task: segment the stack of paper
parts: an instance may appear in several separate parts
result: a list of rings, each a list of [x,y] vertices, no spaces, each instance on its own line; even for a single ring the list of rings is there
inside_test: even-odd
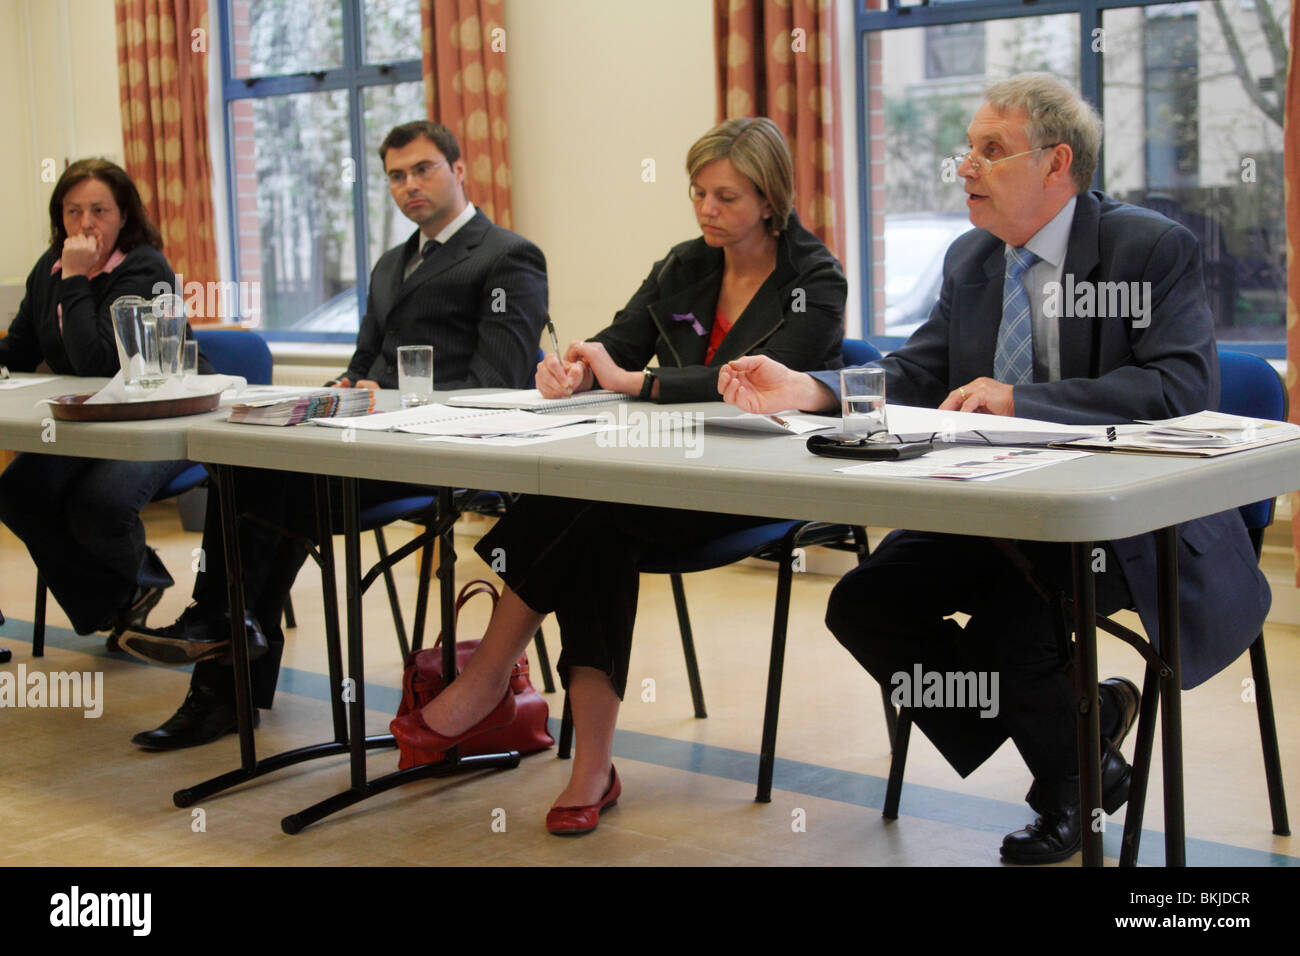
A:
[[[274,425],[293,425],[307,420],[335,416],[350,416],[373,409],[375,397],[374,390],[359,388],[322,388],[303,392],[293,396],[232,405],[229,421],[235,423]]]
[[[578,393],[569,398],[544,398],[538,389],[520,389],[475,395],[455,396],[447,400],[448,406],[499,409],[522,409],[540,412],[548,412],[628,400],[630,396],[610,390],[594,389]]]
[[[315,421],[316,425],[371,431],[397,431],[422,435],[473,437],[536,434],[591,420],[590,415],[544,415],[518,410],[487,410],[476,408],[458,408],[443,404],[432,404],[392,412]]]
[[[1230,415],[1215,411],[1203,411],[1194,414],[1171,419],[1113,426],[1102,436],[1060,443],[1053,446],[1136,453],[1177,455],[1196,457],[1212,457],[1300,438],[1300,426],[1292,423]]]

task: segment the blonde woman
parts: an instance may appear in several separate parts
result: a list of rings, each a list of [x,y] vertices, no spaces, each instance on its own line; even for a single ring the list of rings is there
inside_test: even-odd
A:
[[[690,195],[702,236],[673,247],[607,329],[538,365],[536,386],[548,398],[599,387],[662,403],[716,400],[720,366],[743,355],[765,355],[804,371],[839,367],[846,282],[835,256],[794,216],[792,164],[783,135],[771,120],[758,118],[725,121],[697,140],[687,155]],[[526,496],[477,546],[481,555],[505,554],[503,597],[480,646],[457,680],[422,710],[393,721],[390,729],[404,745],[436,752],[511,721],[515,702],[507,685],[512,665],[546,614],[556,612],[564,647],[557,667],[569,693],[576,733],[571,780],[546,818],[549,831],[560,834],[586,833],[596,827],[600,812],[616,802],[622,789],[612,762],[613,732],[626,682],[638,588],[638,559],[647,547],[675,543],[686,546],[769,520],[733,515]]]

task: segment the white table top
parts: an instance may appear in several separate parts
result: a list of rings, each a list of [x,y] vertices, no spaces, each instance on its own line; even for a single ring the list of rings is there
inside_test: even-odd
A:
[[[411,435],[320,428],[230,425],[224,411],[177,419],[115,423],[57,423],[55,442],[42,441],[49,409],[33,404],[44,397],[99,388],[103,379],[64,379],[0,393],[0,446],[14,450],[138,460],[184,458],[213,463],[695,509],[1050,541],[1108,540],[1146,532],[1300,488],[1300,441],[1209,459],[1109,454],[1094,455],[991,482],[883,478],[835,473],[848,462],[811,456],[798,438],[705,431],[696,453],[684,447],[601,447],[595,435],[515,448],[424,442]],[[668,407],[630,401],[624,414],[701,412],[716,416],[734,411],[717,402]],[[395,392],[380,395],[380,408],[395,407]]]
[[[682,448],[599,448],[593,435],[541,446],[540,489],[548,495],[879,526],[1052,541],[1110,540],[1147,532],[1300,488],[1300,441],[1210,459],[1118,454],[1097,454],[988,482],[885,478],[835,473],[854,462],[814,456],[804,448],[805,438],[753,435],[707,430],[698,457],[689,459]],[[703,405],[673,407],[718,415],[727,406]]]
[[[0,447],[5,450],[133,461],[174,460],[187,458],[189,430],[196,422],[226,417],[226,411],[216,411],[196,416],[121,422],[83,422],[55,421],[49,405],[37,404],[40,400],[61,395],[95,393],[108,382],[107,378],[58,376],[52,381],[20,388],[0,390]],[[47,377],[38,375],[13,374],[15,380]]]

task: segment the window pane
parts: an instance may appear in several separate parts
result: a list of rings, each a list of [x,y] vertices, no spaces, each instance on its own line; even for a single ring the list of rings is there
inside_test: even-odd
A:
[[[363,33],[365,40],[365,63],[389,63],[420,58],[422,54],[420,40],[422,30],[419,0],[365,0],[364,7]]]
[[[339,0],[230,0],[232,42],[232,75],[236,77],[268,76],[326,70],[343,66],[342,6]]]
[[[314,328],[312,313],[356,284],[352,198],[355,170],[348,153],[347,92],[338,91],[238,100],[231,103],[234,132],[235,186],[240,280],[261,280],[262,327],[271,329]],[[354,301],[350,326],[356,328]]]
[[[1232,9],[1221,20],[1212,3],[1182,3],[1104,12],[1105,72],[1103,101],[1105,113],[1104,186],[1112,196],[1155,209],[1189,228],[1201,243],[1206,286],[1220,341],[1282,341],[1285,327],[1285,238],[1283,188],[1282,95],[1274,80],[1286,67],[1286,48],[1272,48],[1255,14],[1239,15]],[[1288,5],[1271,0],[1255,0],[1273,12],[1285,37],[1290,20]],[[1230,38],[1242,50],[1240,63],[1231,55]]]
[[[861,120],[869,131],[870,162],[866,176],[872,215],[869,239],[873,298],[867,313],[873,318],[865,334],[908,335],[926,319],[938,298],[943,255],[952,240],[970,228],[960,179],[955,176],[955,164],[943,164],[966,140],[966,128],[982,101],[984,82],[1031,70],[1048,70],[1078,86],[1078,19],[1073,15],[1054,15],[869,33],[864,37],[868,82],[867,115]]]
[[[371,269],[384,251],[406,240],[416,227],[397,207],[391,197],[378,152],[379,145],[392,127],[402,123],[426,118],[423,82],[412,82],[379,87],[367,87],[362,92],[364,123],[365,158],[364,165],[369,227],[368,248]]]

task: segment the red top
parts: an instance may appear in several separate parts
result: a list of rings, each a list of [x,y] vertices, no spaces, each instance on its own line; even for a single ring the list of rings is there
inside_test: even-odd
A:
[[[715,316],[705,360],[706,365],[712,361],[713,357],[731,327],[732,323],[727,320],[719,307],[715,312]]]

